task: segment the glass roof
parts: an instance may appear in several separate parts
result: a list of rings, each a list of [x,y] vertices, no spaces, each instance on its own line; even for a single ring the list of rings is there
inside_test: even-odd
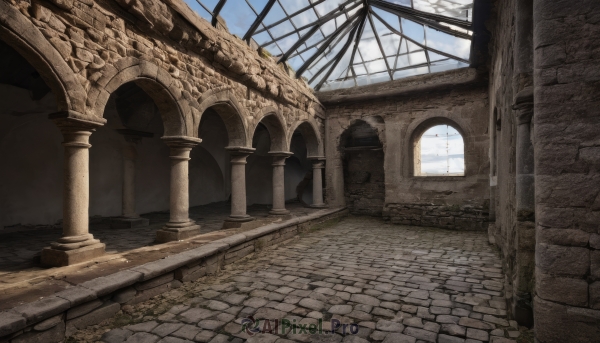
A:
[[[296,72],[297,77],[302,77],[316,90],[323,91],[354,87],[399,79],[410,76],[443,71],[469,66],[471,50],[473,0],[184,0],[201,16],[217,26],[217,15],[224,19],[230,32],[248,42],[252,39],[261,47]]]

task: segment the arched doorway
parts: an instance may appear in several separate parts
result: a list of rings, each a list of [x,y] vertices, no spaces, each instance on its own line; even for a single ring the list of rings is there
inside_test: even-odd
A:
[[[352,214],[362,215],[381,216],[384,205],[385,195],[384,155],[383,146],[376,130],[368,122],[361,120],[357,120],[343,133],[340,142],[344,173],[344,192],[346,204]]]

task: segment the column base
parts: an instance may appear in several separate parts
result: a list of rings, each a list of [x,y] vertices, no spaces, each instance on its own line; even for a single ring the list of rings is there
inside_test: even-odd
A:
[[[281,216],[286,215],[290,213],[290,211],[285,209],[272,209],[269,213],[270,215]]]
[[[325,208],[329,207],[325,204],[312,204],[307,207],[314,208]]]
[[[231,216],[226,219],[225,220],[222,227],[223,229],[240,228],[241,228],[244,223],[250,222],[254,220],[254,218],[248,215],[244,215],[246,216],[237,216],[233,217]]]
[[[512,304],[511,305],[514,319],[519,325],[529,327],[527,328],[532,328],[534,324],[534,319],[533,312],[531,295],[528,293],[518,293],[513,296]]]
[[[140,217],[134,218],[122,217],[111,218],[110,225],[111,229],[127,229],[145,227],[149,226],[149,219]]]
[[[98,243],[96,244],[90,245],[76,249],[70,250],[60,250],[47,247],[42,250],[40,261],[42,265],[50,267],[58,267],[71,265],[87,261],[101,256],[105,254],[105,243]]]
[[[193,222],[189,222],[192,224],[190,226],[182,227],[170,227],[168,223],[165,227],[159,229],[156,233],[156,237],[155,241],[158,243],[163,243],[182,240],[187,239],[191,237],[199,235],[201,226],[197,225]]]

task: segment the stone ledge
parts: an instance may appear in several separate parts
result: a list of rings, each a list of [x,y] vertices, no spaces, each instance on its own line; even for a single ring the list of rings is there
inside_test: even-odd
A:
[[[0,312],[0,341],[7,338],[15,339],[21,336],[26,329],[56,315],[61,315],[62,320],[56,323],[67,327],[67,335],[111,316],[120,309],[119,295],[126,291],[133,294],[127,297],[127,302],[136,301],[143,301],[179,286],[183,282],[192,281],[207,274],[214,273],[223,265],[233,262],[261,248],[275,245],[292,238],[312,224],[347,215],[346,207],[319,211],[306,216],[264,226],[217,240],[199,247],[129,269],[90,280],[37,301],[21,305],[7,311]],[[50,335],[55,325],[45,331],[36,333],[45,339],[60,336]],[[89,310],[66,313],[79,306],[79,310],[89,306]],[[167,274],[173,275],[173,280],[169,281]],[[163,283],[161,277],[168,280]]]
[[[316,93],[319,100],[324,106],[333,106],[347,102],[370,100],[383,97],[397,96],[401,94],[406,94],[419,91],[420,92],[432,91],[432,90],[479,82],[481,78],[476,69],[467,67],[443,72],[413,76],[393,81],[331,91],[325,91]]]

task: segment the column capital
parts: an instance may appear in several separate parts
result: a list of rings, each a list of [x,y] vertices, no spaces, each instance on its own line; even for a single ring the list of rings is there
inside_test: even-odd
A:
[[[321,169],[325,168],[325,157],[310,157],[306,158],[308,159],[312,162],[313,166],[313,169]]]
[[[238,156],[242,157],[242,156],[246,157],[256,151],[256,149],[255,148],[236,146],[229,146],[224,149],[227,150],[231,156]]]
[[[514,109],[517,119],[518,125],[530,124],[533,116],[534,108],[534,98],[533,87],[527,87],[515,95],[514,100],[513,111]]]
[[[164,136],[160,138],[165,142],[166,146],[167,145],[171,148],[190,148],[190,149],[194,147],[202,142],[202,140],[198,138],[185,136]]]
[[[152,133],[134,130],[128,129],[116,129],[117,133],[121,134],[127,142],[134,143],[139,143],[142,139],[143,138],[150,138],[154,136],[154,134]]]
[[[77,131],[88,131],[92,132],[97,128],[103,126],[107,121],[103,118],[90,118],[76,112],[72,111],[64,111],[60,112],[53,113],[48,116],[59,128],[61,132],[65,133]]]
[[[280,157],[287,158],[293,155],[293,153],[292,152],[280,151],[269,151],[268,154],[269,155],[273,157]]]
[[[273,167],[280,166],[285,166],[285,160],[289,157],[293,155],[294,154],[290,152],[278,151],[272,151],[267,153],[273,157],[273,161],[272,165]]]

